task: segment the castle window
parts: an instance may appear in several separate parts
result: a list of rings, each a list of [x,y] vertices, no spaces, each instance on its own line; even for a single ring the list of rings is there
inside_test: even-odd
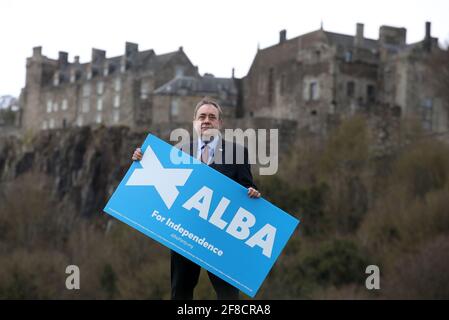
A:
[[[371,103],[374,103],[376,98],[375,87],[376,86],[371,85],[367,85],[367,101]]]
[[[79,115],[77,119],[77,125],[81,127],[82,125],[83,127],[83,116],[81,115]]]
[[[353,56],[352,51],[349,50],[345,52],[345,62],[352,62]]]
[[[181,66],[176,66],[175,69],[175,77],[182,77],[184,74],[184,68]]]
[[[67,120],[64,118],[62,122],[62,128],[66,128],[67,126]]]
[[[319,98],[319,88],[318,83],[317,81],[313,81],[309,83],[309,99],[307,100],[318,100]]]
[[[120,117],[119,110],[113,110],[113,121],[114,123],[118,123],[120,119]]]
[[[433,107],[433,102],[431,98],[426,98],[425,100],[424,98],[423,104],[422,104],[425,109],[432,109]]]
[[[103,100],[100,96],[97,100],[97,109],[98,111],[102,111],[103,107]]]
[[[103,81],[99,81],[97,84],[97,93],[98,95],[102,95],[104,90],[104,83]]]
[[[71,70],[70,73],[70,82],[73,83],[76,81],[76,75],[75,70]]]
[[[82,103],[82,112],[86,113],[89,112],[90,108],[89,98],[83,98]]]
[[[142,82],[141,85],[140,89],[141,93],[141,99],[146,99],[148,98],[149,88],[149,83],[147,82]]]
[[[42,128],[43,130],[47,130],[48,128],[48,124],[46,120],[44,120],[42,124]]]
[[[53,103],[52,105],[52,100],[48,100],[47,103],[47,113],[51,113],[52,111],[52,107]]]
[[[53,105],[53,111],[57,112],[58,110],[58,104],[56,101]]]
[[[101,124],[102,122],[102,115],[101,113],[97,113],[96,118],[96,123]]]
[[[90,84],[84,84],[82,90],[82,95],[83,97],[87,97],[90,96],[91,92],[91,88]]]
[[[171,104],[170,113],[171,111],[171,116],[173,116],[175,117],[179,115],[179,100],[177,99],[172,99]]]
[[[116,91],[120,91],[121,89],[121,80],[122,79],[118,78],[116,79],[115,80],[114,86],[115,90]]]
[[[49,120],[49,128],[52,129],[54,128],[55,124],[54,119],[52,118],[50,119]]]
[[[423,100],[422,105],[422,124],[424,129],[428,130],[432,130],[433,107],[433,101],[431,98],[427,98]]]
[[[114,107],[119,108],[120,106],[120,95],[118,94],[117,93],[114,97]]]
[[[67,110],[68,108],[68,104],[67,99],[63,99],[61,106],[62,111],[63,110]]]
[[[59,84],[59,72],[55,72],[54,76],[53,77],[53,84],[54,86],[58,86]]]
[[[355,93],[355,82],[353,81],[349,81],[347,82],[346,93],[347,97],[354,97]]]
[[[106,62],[103,67],[103,74],[104,76],[108,76],[109,72],[109,63]]]

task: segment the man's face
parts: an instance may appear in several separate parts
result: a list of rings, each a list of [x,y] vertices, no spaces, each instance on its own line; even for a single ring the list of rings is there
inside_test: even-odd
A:
[[[200,107],[197,112],[196,116],[194,120],[194,126],[197,132],[200,136],[204,136],[209,137],[217,134],[217,130],[220,130],[221,126],[221,119],[219,119],[219,113],[218,109],[214,106],[210,104],[205,104]]]

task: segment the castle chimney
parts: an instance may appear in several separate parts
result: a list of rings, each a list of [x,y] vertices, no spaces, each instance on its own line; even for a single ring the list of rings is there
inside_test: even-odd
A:
[[[424,50],[428,52],[432,51],[431,50],[431,22],[428,22],[428,20],[425,24],[425,37],[423,42]]]
[[[39,47],[33,47],[33,57],[41,57],[42,55],[42,46],[37,46]]]
[[[125,45],[125,53],[126,57],[128,57],[132,56],[137,53],[138,53],[138,44],[129,42],[126,42]]]
[[[425,37],[426,39],[430,39],[431,37],[431,22],[426,22],[425,26],[426,34],[425,32]]]
[[[363,45],[364,37],[364,24],[360,23],[357,23],[356,26],[356,35],[354,39],[355,42],[354,45],[359,47]]]
[[[183,46],[180,46],[179,49],[180,52],[183,52]]]
[[[58,54],[58,63],[60,67],[68,64],[68,54],[67,52],[59,51]]]
[[[232,77],[234,80],[235,76],[235,68],[232,68]]]
[[[105,59],[106,55],[106,51],[93,48],[92,50],[92,54],[91,59],[92,57],[91,63],[95,65],[101,65]]]
[[[125,42],[125,54],[121,59],[121,64],[120,69],[122,73],[129,69],[134,65],[136,64],[136,61],[138,53],[138,44],[129,42]]]
[[[79,64],[80,60],[80,58],[78,55],[74,57],[74,62],[75,64]]]
[[[405,46],[406,44],[406,31],[408,31],[404,28],[399,28],[388,26],[384,26],[384,25],[379,28],[379,42],[381,46],[388,45],[392,45]]]
[[[280,31],[279,35],[280,37],[279,42],[280,44],[286,41],[286,30],[284,29]]]

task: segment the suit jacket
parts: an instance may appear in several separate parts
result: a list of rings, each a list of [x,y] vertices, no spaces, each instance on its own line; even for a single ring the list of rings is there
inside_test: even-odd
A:
[[[248,149],[235,143],[220,138],[216,147],[214,156],[209,166],[219,172],[223,174],[238,183],[247,188],[252,187],[256,189],[258,187],[254,184],[248,157]],[[182,148],[184,151],[189,153],[192,157],[196,157],[197,150],[198,146],[197,141],[192,141],[189,143],[188,150]],[[237,164],[238,157],[239,153],[243,159],[238,163],[242,164]]]

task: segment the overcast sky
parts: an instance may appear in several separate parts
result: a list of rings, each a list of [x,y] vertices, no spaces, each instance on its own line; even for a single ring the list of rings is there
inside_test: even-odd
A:
[[[311,0],[307,1],[279,0],[157,0],[78,0],[74,1],[58,0],[0,0],[0,95],[9,94],[18,96],[25,81],[25,61],[32,53],[32,46],[43,46],[43,55],[56,59],[59,51],[69,52],[69,61],[72,62],[75,55],[79,55],[81,62],[90,61],[92,47],[106,50],[107,57],[122,55],[126,41],[139,43],[139,50],[154,49],[157,54],[176,51],[181,45],[194,65],[198,66],[201,74],[208,72],[221,77],[230,77],[233,66],[237,77],[246,75],[258,47],[263,48],[273,45],[279,40],[279,30],[287,29],[287,39],[318,29],[322,20],[325,30],[345,34],[354,35],[357,21],[365,24],[365,37],[377,39],[379,26],[388,25],[407,28],[407,43],[416,42],[424,37],[426,21],[432,21],[432,36],[439,38],[442,45],[449,43],[449,0],[378,0],[374,1],[356,0]]]

